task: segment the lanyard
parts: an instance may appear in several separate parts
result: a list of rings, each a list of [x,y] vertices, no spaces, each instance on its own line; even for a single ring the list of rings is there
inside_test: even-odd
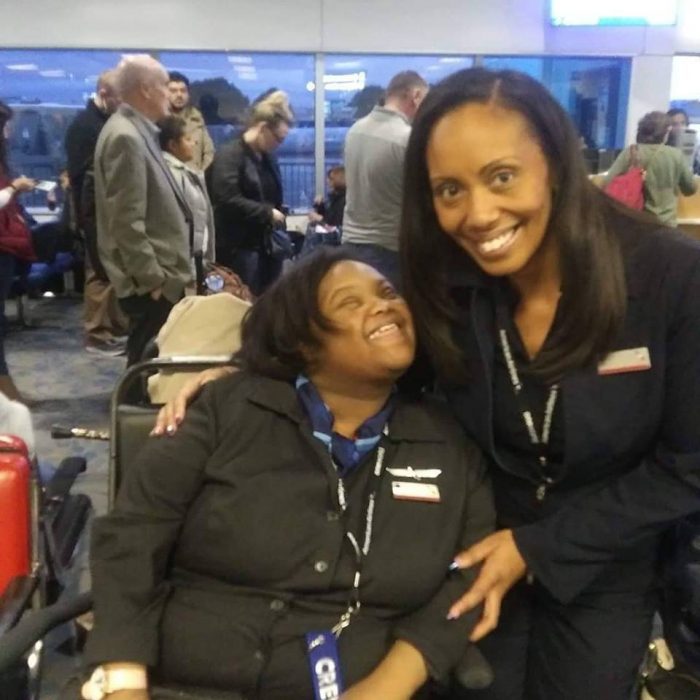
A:
[[[538,502],[543,502],[548,486],[554,482],[547,472],[549,452],[549,443],[553,416],[559,392],[559,384],[553,384],[550,388],[547,399],[541,434],[538,434],[534,421],[533,415],[525,399],[522,383],[512,353],[506,330],[502,326],[498,332],[502,350],[515,396],[519,404],[522,417],[532,445],[538,448],[538,461],[540,482],[535,493]]]
[[[367,490],[368,494],[365,515],[364,539],[361,548],[355,535],[347,528],[345,534],[351,545],[355,554],[356,566],[352,587],[346,612],[342,614],[338,622],[332,629],[332,633],[337,637],[348,627],[353,617],[360,609],[360,586],[363,563],[371,548],[375,507],[384,466],[385,448],[379,443],[377,450],[377,455],[372,473],[370,477]],[[331,461],[338,475],[338,501],[342,512],[345,513],[347,508],[347,500],[345,487],[338,468],[331,455]],[[384,426],[383,435],[388,436],[388,427]]]

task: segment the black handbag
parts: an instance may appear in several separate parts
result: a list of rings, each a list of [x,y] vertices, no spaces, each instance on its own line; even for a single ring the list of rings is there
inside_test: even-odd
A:
[[[293,255],[294,251],[292,242],[286,230],[277,228],[271,228],[266,231],[263,243],[265,253],[269,256],[275,259],[280,260],[290,259]]]

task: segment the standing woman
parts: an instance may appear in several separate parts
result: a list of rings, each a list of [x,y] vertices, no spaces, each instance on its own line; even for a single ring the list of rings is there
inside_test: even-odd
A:
[[[252,290],[255,295],[261,294],[281,273],[282,261],[271,255],[266,246],[266,239],[273,228],[285,226],[285,217],[281,210],[283,203],[282,183],[278,165],[272,153],[283,143],[293,122],[293,116],[286,93],[275,91],[252,105],[247,129],[238,138],[221,148],[216,154],[211,170],[211,193],[218,235],[217,244],[217,261],[232,268]]]
[[[4,339],[6,331],[5,303],[13,280],[17,261],[30,261],[35,259],[31,241],[30,233],[16,201],[16,195],[34,189],[34,181],[25,177],[11,178],[8,162],[9,138],[9,123],[13,115],[12,108],[0,101],[0,391],[12,400],[22,400],[9,372],[4,351]]]
[[[644,209],[658,218],[660,222],[669,226],[676,226],[678,198],[679,192],[687,196],[692,195],[697,189],[697,183],[681,149],[667,144],[672,127],[671,118],[665,112],[655,111],[647,114],[639,121],[636,140],[637,144],[623,150],[612,165],[605,178],[605,184],[628,170],[635,162],[635,151],[637,164],[645,171],[644,186]]]
[[[655,605],[655,572],[662,533],[677,519],[697,510],[700,498],[700,246],[695,241],[631,213],[589,184],[574,128],[565,112],[540,83],[520,73],[472,69],[449,76],[428,94],[416,118],[408,146],[401,246],[405,289],[425,351],[456,417],[489,457],[501,530],[458,556],[460,566],[482,565],[478,580],[450,612],[456,616],[484,600],[485,614],[473,635],[495,669],[494,687],[467,697],[505,700],[628,700],[648,638]]]

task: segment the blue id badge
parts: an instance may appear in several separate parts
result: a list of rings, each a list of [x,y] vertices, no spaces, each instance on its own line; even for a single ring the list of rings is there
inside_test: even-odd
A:
[[[338,700],[343,690],[343,685],[338,652],[337,639],[333,633],[329,631],[311,632],[306,634],[307,651],[310,667],[312,683],[314,690],[315,700]]]

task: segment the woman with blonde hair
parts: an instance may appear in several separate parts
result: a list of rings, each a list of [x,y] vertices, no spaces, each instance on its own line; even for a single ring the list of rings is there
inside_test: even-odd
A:
[[[233,269],[257,296],[261,293],[280,275],[282,261],[269,250],[269,239],[274,228],[284,228],[285,216],[282,211],[283,194],[280,172],[273,154],[285,139],[293,122],[293,115],[286,93],[276,90],[264,96],[251,106],[247,127],[238,138],[227,144],[217,152],[211,170],[211,192],[217,232],[217,260]]]

